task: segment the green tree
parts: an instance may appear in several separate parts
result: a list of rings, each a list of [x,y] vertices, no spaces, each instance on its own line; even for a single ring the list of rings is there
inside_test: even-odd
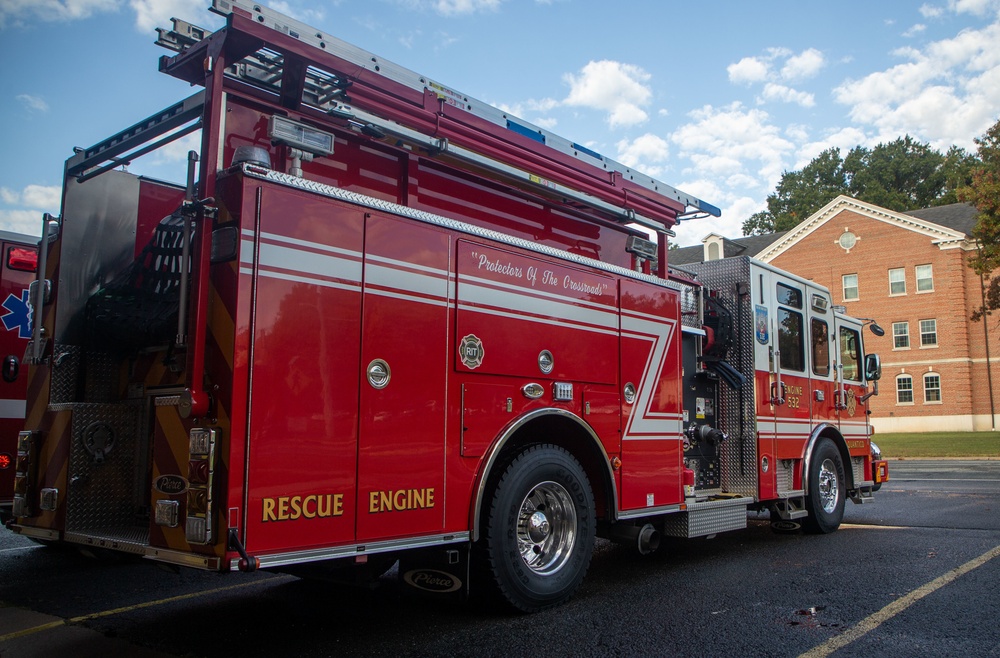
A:
[[[971,183],[958,191],[959,199],[974,205],[980,213],[972,233],[979,243],[978,251],[970,257],[970,267],[983,278],[986,289],[985,303],[973,311],[972,320],[980,320],[1000,308],[1000,120],[981,137],[977,139],[979,165],[973,169]]]
[[[853,148],[845,159],[844,168],[849,178],[848,193],[855,198],[895,211],[902,212],[955,202],[954,191],[961,167],[968,159],[963,150],[953,146],[948,153],[950,159],[927,144],[918,142],[907,135],[886,144],[880,144],[870,150],[860,146]],[[963,179],[959,184],[967,184]]]
[[[755,235],[791,229],[842,193],[894,211],[905,211],[958,202],[957,189],[969,183],[977,158],[954,146],[944,155],[927,145],[906,136],[885,144],[880,144],[870,149],[860,146],[853,148],[843,160],[838,149],[832,148],[824,151],[800,171],[784,173],[774,193],[767,197],[767,210],[755,213],[742,224],[743,235]]]
[[[841,194],[847,193],[847,182],[839,149],[831,148],[822,152],[800,171],[784,172],[775,191],[767,197],[767,210],[752,215],[742,226],[743,235],[757,235],[791,229],[821,207]]]

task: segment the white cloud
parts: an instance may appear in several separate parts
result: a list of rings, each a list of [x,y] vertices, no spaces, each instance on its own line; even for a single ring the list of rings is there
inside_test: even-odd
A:
[[[904,32],[903,31],[903,36],[907,38],[914,37],[925,32],[927,28],[927,26],[923,24],[915,24],[910,28]]]
[[[33,235],[41,235],[41,218],[43,212],[57,213],[60,206],[61,188],[57,186],[28,185],[21,191],[13,190],[6,188],[0,188],[0,198],[5,204],[16,207],[0,209],[0,230],[5,230]]]
[[[730,82],[737,84],[749,84],[766,80],[770,72],[768,63],[756,57],[746,57],[734,64],[730,64],[727,69]]]
[[[444,16],[456,16],[488,11],[496,11],[505,0],[397,0],[397,3],[409,9],[421,11],[432,11]]]
[[[925,4],[919,8],[919,13],[925,18],[932,19],[941,17],[944,13],[944,7]]]
[[[806,108],[815,106],[815,99],[813,94],[795,90],[786,86],[773,83],[769,83],[764,86],[761,96],[764,100],[771,101],[779,101],[789,103],[793,103]]]
[[[855,123],[873,128],[881,138],[890,140],[904,134],[929,142],[936,149],[945,150],[952,145],[974,148],[972,140],[996,121],[996,108],[1000,106],[1000,50],[995,45],[1000,42],[1000,20],[980,30],[967,29],[952,38],[928,44],[922,50],[914,47],[897,50],[896,55],[910,60],[885,70],[870,74],[859,80],[848,80],[833,90],[835,100],[849,107],[849,115]]]
[[[956,13],[970,13],[979,16],[984,16],[993,12],[995,13],[1000,5],[996,0],[949,0],[949,8]]]
[[[706,106],[691,113],[692,122],[682,126],[671,135],[671,140],[679,147],[681,156],[690,158],[696,165],[695,171],[720,176],[731,176],[739,174],[748,174],[754,178],[761,189],[771,190],[778,181],[783,170],[783,159],[794,151],[794,144],[780,134],[779,128],[771,123],[768,113],[758,109],[747,110],[739,103],[734,103],[726,107],[718,108]]]
[[[0,199],[10,205],[19,205],[34,209],[53,212],[57,210],[60,203],[61,188],[57,186],[45,186],[33,184],[27,186],[20,192],[6,188],[0,188]]]
[[[319,24],[325,19],[325,12],[321,9],[305,8],[298,8],[291,5],[287,1],[281,0],[268,0],[267,4],[272,9],[295,19],[301,22],[312,25]],[[205,6],[204,1],[200,5]]]
[[[220,22],[219,18],[207,11],[207,3],[203,0],[129,0],[128,4],[136,13],[136,28],[141,32],[151,32],[158,27],[169,27],[171,17],[180,17],[206,28],[211,28]]]
[[[636,168],[645,173],[656,176],[651,170],[655,164],[665,162],[669,157],[669,143],[660,136],[651,133],[647,133],[633,140],[621,139],[617,144],[618,153],[617,158],[621,163],[631,168]]]
[[[48,112],[49,108],[48,104],[41,98],[27,94],[21,94],[16,97],[16,100],[23,104],[30,112]]]
[[[25,210],[8,210],[0,209],[0,230],[4,230],[36,236],[40,236],[41,232],[41,223],[42,215],[39,211]]]
[[[797,55],[794,55],[788,58],[781,70],[781,76],[784,80],[795,81],[800,81],[814,77],[825,65],[825,58],[821,51],[814,48],[810,48]]]
[[[68,21],[83,19],[97,13],[117,11],[121,0],[1,0],[0,5],[0,30],[10,24],[22,24],[33,19],[49,22]]]
[[[570,86],[570,93],[563,103],[567,105],[593,108],[608,112],[607,120],[612,128],[633,125],[646,121],[649,115],[641,108],[649,103],[653,92],[647,84],[651,78],[650,74],[637,66],[609,60],[590,61],[578,74],[565,74],[564,79]]]

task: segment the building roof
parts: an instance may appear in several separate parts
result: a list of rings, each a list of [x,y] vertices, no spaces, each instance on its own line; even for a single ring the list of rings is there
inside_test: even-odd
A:
[[[726,258],[740,256],[755,256],[788,232],[786,231],[761,235],[747,236],[732,239],[723,237],[723,256]],[[704,243],[695,246],[685,247],[669,251],[667,258],[669,264],[681,266],[687,264],[700,263],[704,261]]]
[[[974,206],[964,203],[955,203],[946,205],[910,211],[904,213],[932,223],[959,231],[970,236],[978,218],[978,211]]]

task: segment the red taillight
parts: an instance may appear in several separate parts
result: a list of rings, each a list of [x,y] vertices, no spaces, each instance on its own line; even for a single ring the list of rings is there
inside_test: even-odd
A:
[[[16,247],[10,247],[7,252],[6,263],[8,268],[19,271],[34,272],[37,270],[38,256],[37,251],[33,249]]]
[[[5,470],[11,467],[13,460],[11,455],[7,453],[0,453],[0,470]]]

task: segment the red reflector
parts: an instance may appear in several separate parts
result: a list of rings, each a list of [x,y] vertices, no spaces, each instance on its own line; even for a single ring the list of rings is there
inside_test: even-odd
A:
[[[0,453],[0,470],[4,470],[9,469],[12,464],[12,455],[5,453]]]
[[[14,270],[30,272],[35,272],[37,268],[38,255],[36,251],[32,249],[15,247],[8,248],[6,263],[9,268]]]

